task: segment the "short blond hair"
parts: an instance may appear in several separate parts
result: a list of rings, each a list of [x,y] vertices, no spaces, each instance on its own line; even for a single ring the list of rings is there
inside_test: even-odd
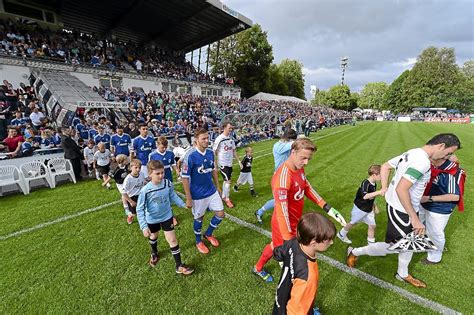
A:
[[[309,150],[313,152],[317,151],[317,148],[315,144],[308,138],[301,138],[294,141],[291,147],[291,150],[299,151],[300,150]]]
[[[132,159],[130,163],[131,166],[134,166],[141,167],[142,165],[141,161],[138,159]]]
[[[120,154],[116,156],[116,162],[119,164],[126,164],[126,163],[128,159],[128,157],[127,156],[123,154]]]

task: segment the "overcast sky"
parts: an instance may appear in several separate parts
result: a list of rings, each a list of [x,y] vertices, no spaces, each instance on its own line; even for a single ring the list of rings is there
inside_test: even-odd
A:
[[[381,81],[390,83],[403,71],[411,68],[422,50],[428,46],[447,47],[455,47],[458,64],[462,65],[466,60],[473,59],[474,9],[474,0],[443,0],[439,1],[421,0],[292,0],[220,0],[227,5],[262,26],[263,30],[267,31],[269,42],[273,47],[274,63],[278,63],[285,58],[300,60],[304,66],[306,97],[310,98],[310,86],[315,84],[318,88],[326,89],[340,82],[341,75],[340,58],[346,55],[349,59],[349,65],[346,71],[345,82],[354,91],[360,91],[366,83]]]

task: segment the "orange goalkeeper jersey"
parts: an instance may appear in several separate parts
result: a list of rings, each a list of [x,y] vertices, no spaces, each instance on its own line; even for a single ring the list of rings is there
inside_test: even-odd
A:
[[[276,228],[284,240],[288,240],[296,235],[296,226],[303,213],[304,196],[306,196],[311,200],[322,208],[326,203],[316,191],[315,191],[307,180],[303,169],[297,170],[292,170],[286,161],[278,168],[272,178],[272,189],[275,202],[275,206],[272,221],[272,233]],[[282,244],[273,244],[277,246]]]

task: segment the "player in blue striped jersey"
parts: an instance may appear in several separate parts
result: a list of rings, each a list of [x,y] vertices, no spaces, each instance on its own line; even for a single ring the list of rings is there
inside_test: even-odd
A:
[[[128,158],[130,155],[130,148],[132,143],[132,139],[131,138],[128,134],[124,133],[124,130],[122,126],[118,126],[116,130],[116,134],[112,136],[110,141],[111,149],[112,154],[115,156],[122,154],[126,155]]]
[[[213,211],[214,215],[203,237],[208,240],[214,248],[219,246],[219,241],[212,235],[214,230],[222,221],[225,214],[222,200],[220,194],[217,170],[214,161],[214,154],[212,150],[208,149],[209,141],[209,136],[207,130],[200,128],[195,133],[196,146],[189,150],[183,159],[182,168],[182,178],[183,186],[186,196],[186,206],[192,209],[194,220],[193,226],[196,239],[196,246],[199,252],[203,254],[209,253],[209,250],[202,240],[201,230],[206,209]]]
[[[148,128],[146,124],[141,124],[139,128],[140,135],[133,139],[132,144],[132,158],[138,158],[142,163],[142,168],[141,170],[144,174],[146,178],[148,175],[147,168],[146,166],[149,160],[149,156],[152,151],[156,149],[155,141],[153,137],[148,135]]]
[[[175,157],[173,152],[168,150],[168,140],[163,135],[156,140],[157,149],[149,155],[149,160],[157,160],[162,162],[164,166],[165,172],[165,178],[171,182],[173,182],[172,168],[178,175],[178,171],[176,165]]]
[[[156,266],[158,259],[157,239],[159,230],[163,229],[164,234],[167,241],[176,264],[176,273],[187,275],[191,274],[194,270],[182,263],[179,245],[177,241],[173,223],[173,212],[171,206],[171,202],[185,209],[186,205],[178,196],[174,190],[172,182],[164,178],[164,165],[159,161],[152,160],[147,164],[148,171],[151,181],[141,189],[137,204],[137,216],[140,228],[142,230],[144,237],[148,238],[152,250],[149,263],[152,267]]]
[[[98,134],[93,137],[94,141],[96,144],[97,145],[100,143],[104,143],[107,149],[110,149],[110,144],[111,138],[109,134],[105,133],[105,129],[103,126],[99,125],[98,128]]]

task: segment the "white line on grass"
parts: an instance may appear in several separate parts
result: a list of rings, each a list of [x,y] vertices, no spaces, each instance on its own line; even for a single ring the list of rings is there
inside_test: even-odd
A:
[[[107,207],[117,204],[121,202],[121,200],[108,203],[102,205],[69,215],[61,217],[52,221],[47,222],[36,225],[32,227],[17,231],[6,235],[0,236],[0,242],[8,239],[14,237],[43,228],[54,224],[62,222],[93,212],[98,211]]]
[[[414,303],[431,310],[444,314],[461,314],[455,310],[423,297],[410,292],[376,277],[354,268],[350,268],[344,264],[334,259],[319,253],[318,254],[318,259],[340,270],[377,286],[396,293]],[[270,238],[272,233],[262,228],[226,213],[226,217],[233,222],[244,227],[251,229]]]

